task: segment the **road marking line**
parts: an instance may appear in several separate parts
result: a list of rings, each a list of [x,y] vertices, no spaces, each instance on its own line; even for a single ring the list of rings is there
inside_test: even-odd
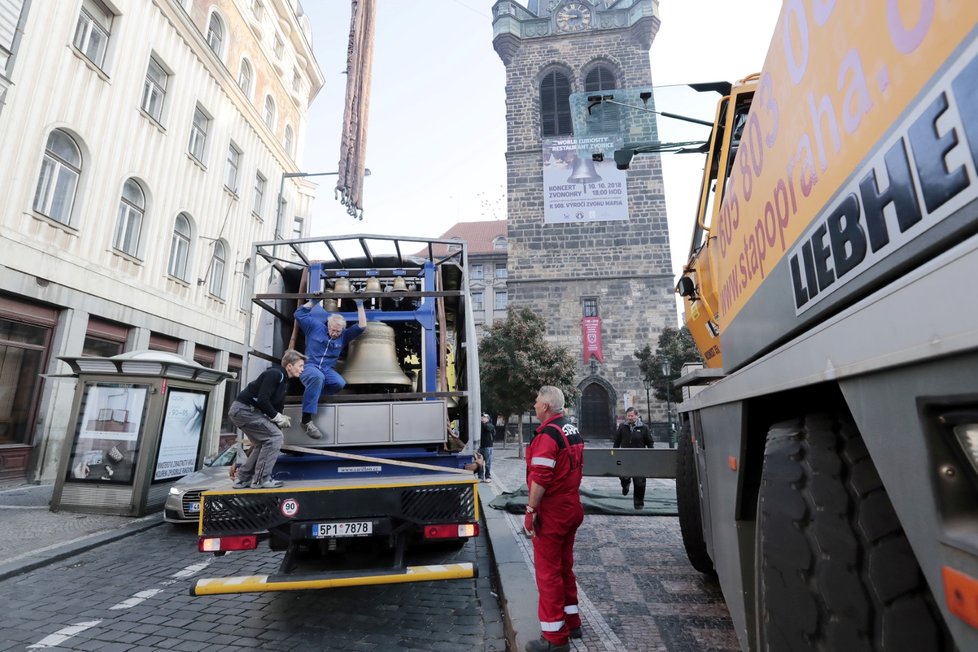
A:
[[[89,621],[78,623],[64,628],[53,634],[49,635],[37,643],[29,646],[28,649],[33,649],[57,646],[70,639],[75,635],[99,624],[102,620]]]
[[[133,597],[132,597],[109,608],[111,610],[117,610],[130,608],[137,605],[146,600],[162,592],[164,589],[150,589],[136,593]]]
[[[205,569],[212,560],[207,560],[202,562],[190,565],[170,576],[170,577],[180,579],[189,577]]]
[[[19,509],[24,510],[47,510],[50,508],[47,506],[20,506],[8,505],[0,506],[0,509],[6,509],[15,510]]]

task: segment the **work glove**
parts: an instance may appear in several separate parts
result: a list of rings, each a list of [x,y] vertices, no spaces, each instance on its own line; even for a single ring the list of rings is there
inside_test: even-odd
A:
[[[359,299],[359,298],[354,300],[357,307],[359,308],[363,307],[364,301],[363,299]]]
[[[529,538],[533,538],[535,535],[535,526],[537,519],[537,511],[527,505],[523,526],[525,534]]]
[[[281,413],[277,413],[272,419],[273,423],[281,429],[288,429],[291,425],[291,420],[288,416]]]

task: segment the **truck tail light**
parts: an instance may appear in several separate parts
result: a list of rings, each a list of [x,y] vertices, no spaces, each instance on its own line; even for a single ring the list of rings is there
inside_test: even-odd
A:
[[[479,532],[479,527],[477,523],[467,523],[463,524],[450,524],[430,525],[424,526],[424,538],[429,539],[462,538],[466,538],[478,536]]]
[[[198,541],[198,550],[201,552],[223,552],[235,550],[249,550],[257,548],[257,535],[243,535],[241,536],[213,537],[200,537]]]

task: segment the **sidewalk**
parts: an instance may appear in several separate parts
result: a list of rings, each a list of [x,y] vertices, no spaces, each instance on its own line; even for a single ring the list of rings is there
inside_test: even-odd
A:
[[[115,540],[134,534],[162,523],[161,512],[141,518],[78,513],[65,511],[50,512],[49,505],[53,492],[53,485],[5,483],[0,485],[0,581],[18,575]]]

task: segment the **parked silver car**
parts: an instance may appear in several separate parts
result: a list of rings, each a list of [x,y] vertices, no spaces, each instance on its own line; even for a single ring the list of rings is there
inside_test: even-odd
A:
[[[232,481],[229,476],[229,466],[235,462],[236,446],[233,445],[223,451],[200,470],[187,475],[177,481],[171,487],[164,508],[163,520],[173,523],[189,523],[198,521],[201,503],[200,498],[202,492],[219,488],[230,488]]]

